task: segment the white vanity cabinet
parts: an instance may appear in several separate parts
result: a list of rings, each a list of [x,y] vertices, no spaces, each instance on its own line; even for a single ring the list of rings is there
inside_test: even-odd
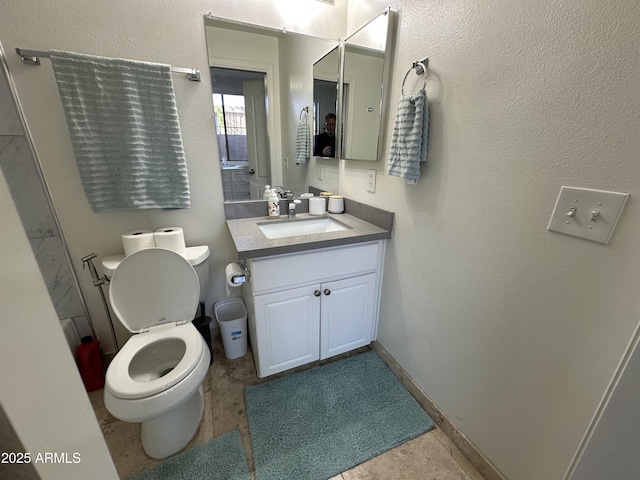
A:
[[[376,338],[379,300],[385,240],[253,259],[248,262],[250,281],[243,293],[249,312],[249,335],[259,377],[264,377],[320,359],[324,359],[368,344]]]

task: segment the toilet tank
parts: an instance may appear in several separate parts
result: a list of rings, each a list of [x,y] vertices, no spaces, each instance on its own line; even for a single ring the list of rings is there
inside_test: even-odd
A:
[[[186,252],[185,257],[194,268],[198,276],[200,287],[200,302],[204,301],[208,290],[209,282],[209,262],[210,250],[208,246],[200,246],[186,247]],[[102,258],[102,269],[105,276],[110,279],[118,266],[126,256],[122,254],[120,255],[110,256]]]
[[[209,286],[209,263],[210,249],[207,245],[203,246],[187,247],[186,258],[194,268],[198,276],[200,285],[200,302],[204,302]]]

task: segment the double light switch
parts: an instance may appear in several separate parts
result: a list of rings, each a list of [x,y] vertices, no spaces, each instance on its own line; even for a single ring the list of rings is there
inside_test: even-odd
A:
[[[629,193],[622,193],[574,187],[562,186],[550,221],[548,226],[548,230],[554,231],[606,244],[608,243],[625,204],[629,196]]]

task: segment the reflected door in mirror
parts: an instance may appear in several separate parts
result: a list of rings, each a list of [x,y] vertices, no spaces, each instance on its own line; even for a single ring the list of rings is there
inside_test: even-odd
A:
[[[224,197],[225,201],[235,201],[261,198],[264,186],[270,182],[270,161],[267,125],[266,95],[264,73],[212,67],[213,102],[216,127],[216,134],[221,163]]]

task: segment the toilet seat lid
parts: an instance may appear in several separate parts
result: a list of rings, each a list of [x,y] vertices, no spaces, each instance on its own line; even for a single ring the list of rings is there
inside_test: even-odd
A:
[[[199,299],[199,282],[197,274],[189,262],[180,255],[172,251],[160,248],[150,248],[131,254],[120,263],[111,280],[109,291],[111,305],[117,317],[128,330],[133,333],[164,323],[186,321],[192,321],[196,313]]]

